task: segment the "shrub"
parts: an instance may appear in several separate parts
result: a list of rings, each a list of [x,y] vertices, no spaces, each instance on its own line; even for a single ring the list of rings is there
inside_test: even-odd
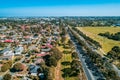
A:
[[[60,64],[65,65],[66,65],[66,66],[71,64],[70,61],[65,61]]]
[[[16,63],[13,67],[14,70],[17,71],[23,71],[24,69],[24,65],[21,63]]]
[[[66,54],[70,54],[71,52],[72,51],[68,51],[64,50],[63,53]]]
[[[3,80],[11,80],[11,76],[12,77],[10,74],[6,74],[3,76]]]
[[[2,73],[3,72],[7,71],[10,67],[11,66],[7,63],[5,63],[1,68]]]

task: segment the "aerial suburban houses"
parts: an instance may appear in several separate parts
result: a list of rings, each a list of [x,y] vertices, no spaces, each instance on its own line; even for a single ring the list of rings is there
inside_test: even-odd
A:
[[[91,20],[98,19],[99,23],[100,23],[99,18],[99,17],[36,17],[38,18],[32,17],[25,17],[21,18],[18,17],[14,18],[8,18],[4,19],[0,18],[0,80],[113,80],[120,80],[119,61],[119,55],[117,55],[120,49],[118,46],[114,46],[105,56],[104,48],[103,41],[101,42],[101,44],[99,40],[104,40],[110,39],[118,41],[120,40],[118,35],[120,34],[119,32],[114,34],[109,32],[102,33],[96,34],[94,35],[98,35],[100,39],[97,40],[95,37],[91,37],[92,34],[87,34],[90,32],[84,31],[84,26],[95,26],[95,22],[94,21],[89,24],[89,22],[84,22],[84,20],[92,21]],[[110,19],[108,18],[101,17],[100,19],[103,18],[103,20],[100,24],[96,24],[100,26],[107,25],[106,23],[105,25],[104,19]],[[113,28],[117,30],[116,28],[120,28],[112,25],[114,25],[115,24],[111,24],[108,29],[108,27],[104,27],[105,29],[103,30],[108,30],[109,28]],[[83,27],[77,27],[78,25]],[[93,29],[96,27],[92,27]],[[113,75],[114,75],[114,79],[113,79]],[[97,33],[97,29],[96,32],[94,33]],[[112,41],[111,44],[113,44]]]

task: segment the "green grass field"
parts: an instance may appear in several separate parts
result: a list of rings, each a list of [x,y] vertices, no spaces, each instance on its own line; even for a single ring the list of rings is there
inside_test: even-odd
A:
[[[111,39],[108,39],[104,37],[98,35],[99,33],[103,33],[107,32],[114,33],[120,32],[120,27],[76,27],[88,36],[97,41],[100,42],[100,43],[102,46],[103,51],[106,53],[111,50],[112,47],[115,46],[120,46],[120,41],[116,41]]]

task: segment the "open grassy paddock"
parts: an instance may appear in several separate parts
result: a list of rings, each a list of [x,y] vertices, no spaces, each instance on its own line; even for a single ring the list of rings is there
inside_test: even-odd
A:
[[[120,46],[120,41],[116,41],[111,39],[108,39],[104,37],[98,35],[99,33],[103,33],[108,32],[115,34],[114,33],[120,32],[120,27],[77,27],[77,28],[88,36],[97,41],[100,42],[100,43],[102,46],[103,51],[106,53],[110,51],[113,46]]]

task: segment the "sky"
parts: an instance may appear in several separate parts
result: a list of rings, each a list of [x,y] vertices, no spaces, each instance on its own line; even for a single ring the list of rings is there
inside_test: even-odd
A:
[[[0,0],[0,16],[120,16],[120,0]]]

